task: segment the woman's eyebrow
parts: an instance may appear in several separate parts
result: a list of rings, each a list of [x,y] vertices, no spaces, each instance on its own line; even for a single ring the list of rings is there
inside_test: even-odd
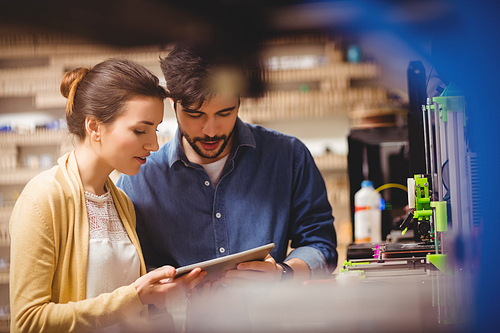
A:
[[[143,120],[140,121],[138,121],[137,124],[144,124],[152,126],[155,124],[149,121]]]

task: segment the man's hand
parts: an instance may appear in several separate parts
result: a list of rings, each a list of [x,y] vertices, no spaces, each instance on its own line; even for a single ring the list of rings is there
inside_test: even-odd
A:
[[[272,283],[281,281],[281,278],[283,270],[281,266],[277,264],[274,258],[269,255],[267,255],[264,261],[252,261],[239,264],[235,270],[230,270],[226,272],[225,276],[221,279],[221,283],[224,285],[240,284],[251,281]],[[301,282],[310,278],[310,267],[302,260],[297,258],[293,258],[285,262],[294,270],[293,281]]]
[[[220,278],[223,285],[231,285],[244,283],[249,281],[262,282],[266,282],[268,283],[280,281],[282,272],[281,266],[277,265],[275,259],[268,254],[263,261],[252,261],[238,264],[236,269],[227,271],[224,277]]]

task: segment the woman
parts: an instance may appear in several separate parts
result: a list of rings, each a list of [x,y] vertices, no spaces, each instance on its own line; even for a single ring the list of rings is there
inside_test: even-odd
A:
[[[60,158],[57,166],[34,177],[26,186],[16,204],[10,221],[11,241],[10,297],[11,307],[11,332],[83,332],[106,328],[105,331],[129,331],[134,327],[143,332],[148,303],[163,307],[166,299],[182,291],[187,292],[199,282],[206,273],[197,269],[173,281],[174,268],[169,266],[147,273],[135,229],[135,211],[130,199],[114,185],[109,176],[114,169],[129,175],[137,174],[151,152],[158,149],[156,129],[163,118],[165,91],[158,83],[158,79],[145,68],[133,62],[124,60],[107,60],[90,69],[78,68],[65,74],[61,86],[61,92],[67,99],[66,118],[69,131],[79,139],[76,149]]]

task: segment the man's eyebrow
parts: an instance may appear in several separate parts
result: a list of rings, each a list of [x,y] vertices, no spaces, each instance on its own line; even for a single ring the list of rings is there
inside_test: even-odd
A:
[[[183,112],[184,111],[188,113],[204,113],[203,111],[195,110],[187,108],[183,108]],[[232,106],[234,107],[230,107],[219,110],[216,113],[232,111],[232,110],[236,109],[236,106]]]
[[[218,113],[221,112],[226,112],[234,110],[236,107],[234,106],[232,107],[230,107],[217,111]]]
[[[191,109],[183,107],[182,106],[182,110],[185,112],[190,113],[203,113],[202,111]]]
[[[204,113],[203,111],[192,109],[187,108],[183,107],[183,111],[190,113]],[[232,106],[234,107],[230,107],[222,109],[218,111],[217,112],[217,113],[222,112],[226,112],[231,111],[237,108],[235,107],[237,106]]]

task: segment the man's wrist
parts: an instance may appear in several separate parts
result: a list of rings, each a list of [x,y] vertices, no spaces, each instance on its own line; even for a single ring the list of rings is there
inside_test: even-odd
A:
[[[294,275],[294,271],[288,264],[284,263],[277,263],[282,269],[281,279],[280,282],[284,282],[292,280]]]

